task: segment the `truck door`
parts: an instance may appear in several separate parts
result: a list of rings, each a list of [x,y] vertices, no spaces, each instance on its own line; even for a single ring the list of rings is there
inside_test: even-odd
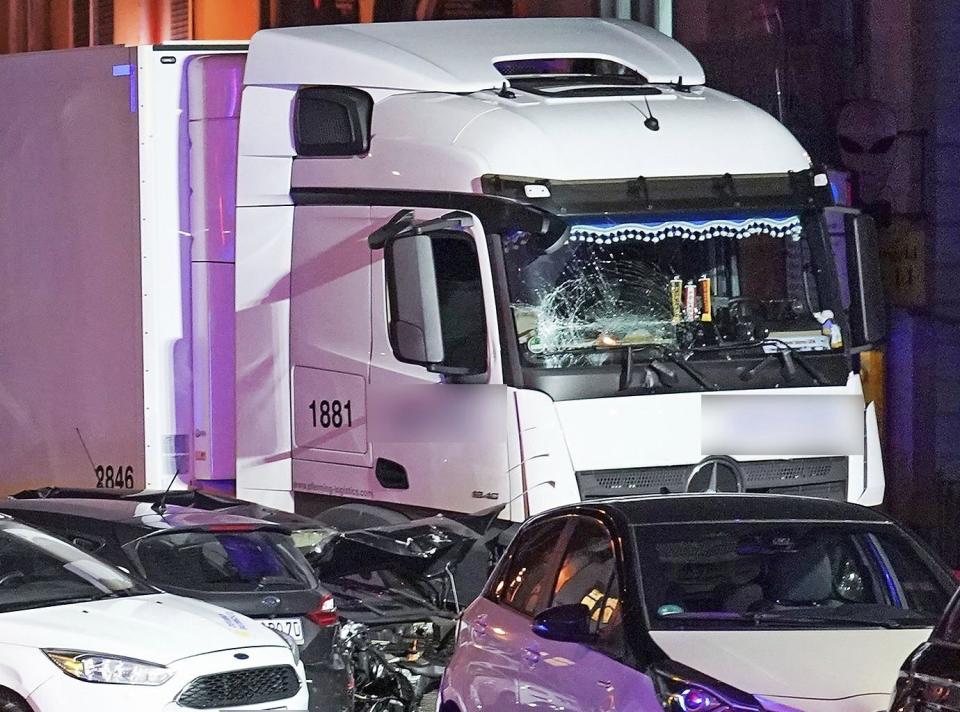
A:
[[[385,230],[387,243],[377,246],[371,239],[372,354],[367,404],[374,499],[443,510],[474,511],[511,499],[507,431],[516,428],[516,414],[510,410],[507,390],[503,384],[495,303],[485,235],[478,217],[462,213],[451,221],[449,211],[420,208],[400,211],[395,208],[374,208],[370,218],[377,229],[396,219],[413,229]]]

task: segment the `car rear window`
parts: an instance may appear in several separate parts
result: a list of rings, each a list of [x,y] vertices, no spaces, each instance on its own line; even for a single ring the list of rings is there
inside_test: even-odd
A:
[[[238,592],[280,590],[302,590],[311,588],[316,584],[311,571],[303,556],[296,548],[290,536],[282,532],[255,530],[226,532],[198,531],[175,532],[151,535],[134,543],[134,554],[146,579],[157,586],[212,592]]]

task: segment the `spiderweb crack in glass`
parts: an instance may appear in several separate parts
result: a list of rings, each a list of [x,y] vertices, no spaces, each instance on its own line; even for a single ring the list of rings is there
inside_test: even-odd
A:
[[[758,217],[745,220],[719,219],[704,221],[669,221],[645,224],[637,223],[623,223],[607,226],[585,225],[573,225],[570,231],[570,240],[583,242],[608,244],[630,240],[638,240],[654,243],[669,237],[701,241],[717,237],[733,237],[738,239],[763,233],[796,241],[802,237],[802,225],[799,216],[781,217]]]
[[[595,344],[599,335],[605,335],[615,343],[629,343],[641,336],[644,343],[672,341],[673,336],[670,299],[667,287],[670,279],[653,265],[619,259],[601,251],[596,251],[584,257],[576,257],[568,263],[565,270],[567,278],[552,288],[543,288],[535,290],[536,304],[514,304],[518,316],[536,322],[536,335],[526,343],[531,352],[544,354],[549,367],[561,367],[580,362],[585,358],[603,362],[609,357],[609,353],[574,354],[557,352],[572,348],[587,348]]]

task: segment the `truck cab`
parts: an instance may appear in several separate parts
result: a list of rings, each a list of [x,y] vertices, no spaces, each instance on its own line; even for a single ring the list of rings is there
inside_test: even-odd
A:
[[[853,216],[840,241],[826,229],[829,183],[786,128],[748,103],[707,88],[700,63],[678,43],[638,23],[581,18],[407,23],[266,30],[253,37],[246,61],[238,142],[236,233],[237,496],[315,514],[332,506],[373,504],[386,511],[473,511],[498,503],[515,522],[561,503],[608,496],[694,491],[754,491],[819,495],[873,505],[883,501],[883,468],[874,408],[865,405],[854,356],[882,337],[874,241],[868,220]]]

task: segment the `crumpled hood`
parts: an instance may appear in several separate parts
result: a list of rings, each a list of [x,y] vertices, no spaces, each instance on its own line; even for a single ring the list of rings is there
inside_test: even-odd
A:
[[[388,568],[415,577],[423,576],[429,571],[442,571],[447,565],[456,566],[482,535],[468,526],[452,519],[440,515],[401,524],[376,527],[341,533],[328,539],[319,549],[306,556],[322,581],[328,581],[337,577],[380,568]]]
[[[166,594],[152,594],[92,602],[47,607],[0,614],[0,643],[33,647],[86,651],[130,657],[166,665],[181,659],[215,651],[246,647],[285,646],[280,638],[264,626],[241,615],[194,600]]]
[[[838,700],[864,695],[889,695],[894,687],[900,667],[909,654],[930,636],[930,628],[897,630],[877,629],[861,630],[846,628],[826,630],[673,631],[655,631],[651,634],[655,642],[674,660],[751,694],[777,699],[803,710],[814,709],[803,704],[803,700]],[[871,700],[870,712],[880,708]],[[849,705],[842,709],[860,709]]]

